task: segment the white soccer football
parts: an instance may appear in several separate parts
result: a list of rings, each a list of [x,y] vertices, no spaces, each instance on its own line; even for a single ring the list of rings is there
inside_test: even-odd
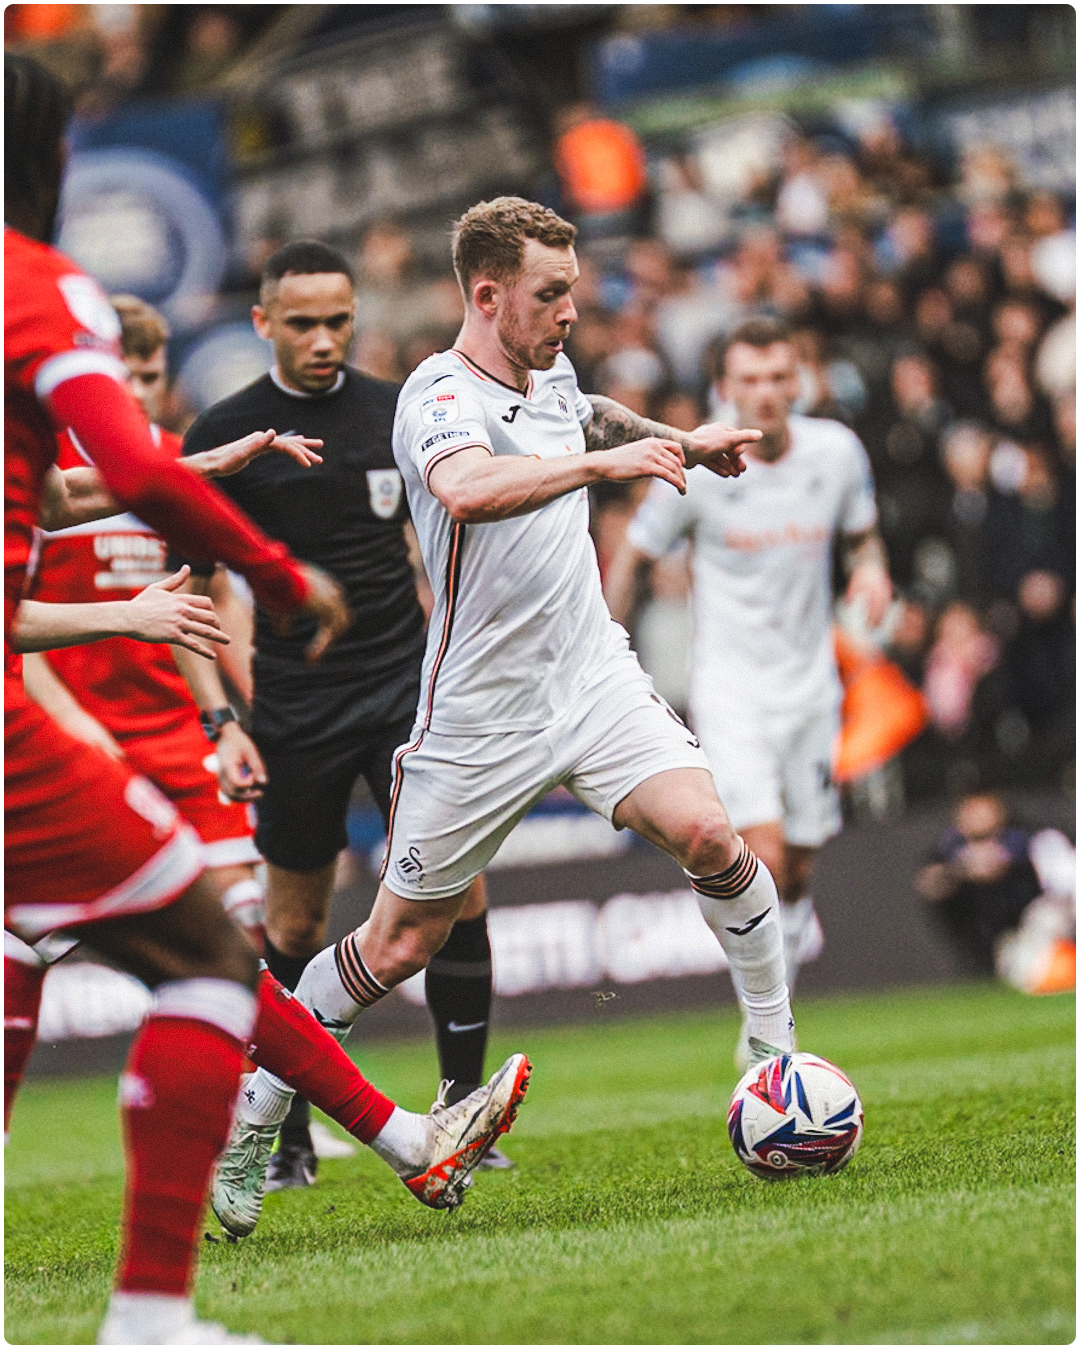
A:
[[[749,1070],[735,1087],[728,1109],[728,1131],[737,1157],[755,1175],[769,1179],[833,1173],[845,1167],[857,1151],[863,1134],[863,1107],[853,1083],[838,1067],[816,1055],[800,1052],[773,1057]]]

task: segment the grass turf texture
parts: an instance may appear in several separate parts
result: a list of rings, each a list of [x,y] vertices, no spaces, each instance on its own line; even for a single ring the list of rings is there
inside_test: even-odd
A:
[[[535,1063],[532,1087],[509,1142],[517,1171],[480,1175],[462,1210],[450,1215],[423,1210],[368,1149],[349,1160],[322,1163],[317,1187],[269,1196],[257,1234],[237,1245],[204,1243],[197,1299],[200,1313],[274,1340],[307,1343],[405,1342],[552,1343],[1070,1342],[1074,1335],[1074,999],[1032,1000],[991,985],[802,1002],[799,1009],[800,1042],[844,1066],[861,1090],[867,1133],[856,1161],[840,1176],[770,1184],[751,1177],[733,1158],[724,1123],[736,1026],[731,1014],[676,1015],[622,1022],[601,1011],[592,1025],[497,1035],[489,1056],[491,1066],[512,1049],[525,1048]],[[29,1084],[16,1107],[6,1182],[6,1330],[8,1341],[69,1343],[94,1339],[115,1261],[122,1168],[112,1079]],[[426,1110],[436,1078],[433,1048],[426,1042],[360,1048],[364,1070],[405,1106]]]

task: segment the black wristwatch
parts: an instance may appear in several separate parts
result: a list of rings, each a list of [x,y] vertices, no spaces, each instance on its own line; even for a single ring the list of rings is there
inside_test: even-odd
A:
[[[239,721],[235,712],[229,705],[220,708],[209,710],[201,710],[199,714],[200,723],[206,736],[211,743],[216,743],[220,738],[222,729],[226,724]]]

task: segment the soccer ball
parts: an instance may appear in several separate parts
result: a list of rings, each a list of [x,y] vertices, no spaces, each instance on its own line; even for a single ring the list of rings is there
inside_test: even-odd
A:
[[[776,1056],[750,1069],[737,1084],[728,1107],[728,1131],[737,1157],[754,1175],[768,1179],[834,1173],[845,1167],[858,1149],[863,1132],[863,1107],[854,1085],[839,1068],[816,1055],[798,1052]]]

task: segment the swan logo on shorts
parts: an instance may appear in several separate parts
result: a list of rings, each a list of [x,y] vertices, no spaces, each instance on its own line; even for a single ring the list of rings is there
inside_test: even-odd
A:
[[[366,474],[369,491],[369,499],[372,511],[376,517],[386,520],[393,518],[400,503],[402,491],[402,479],[400,473],[395,469],[369,470]]]
[[[418,885],[422,884],[424,868],[418,847],[414,845],[408,848],[406,854],[396,860],[396,867],[400,874],[412,880]]]
[[[424,400],[421,404],[421,413],[422,421],[428,425],[443,425],[456,421],[460,411],[457,395],[453,393],[441,393]]]
[[[176,809],[152,783],[140,776],[133,776],[125,786],[124,799],[128,806],[151,825],[155,838],[163,840],[169,837],[175,827],[178,817]]]

